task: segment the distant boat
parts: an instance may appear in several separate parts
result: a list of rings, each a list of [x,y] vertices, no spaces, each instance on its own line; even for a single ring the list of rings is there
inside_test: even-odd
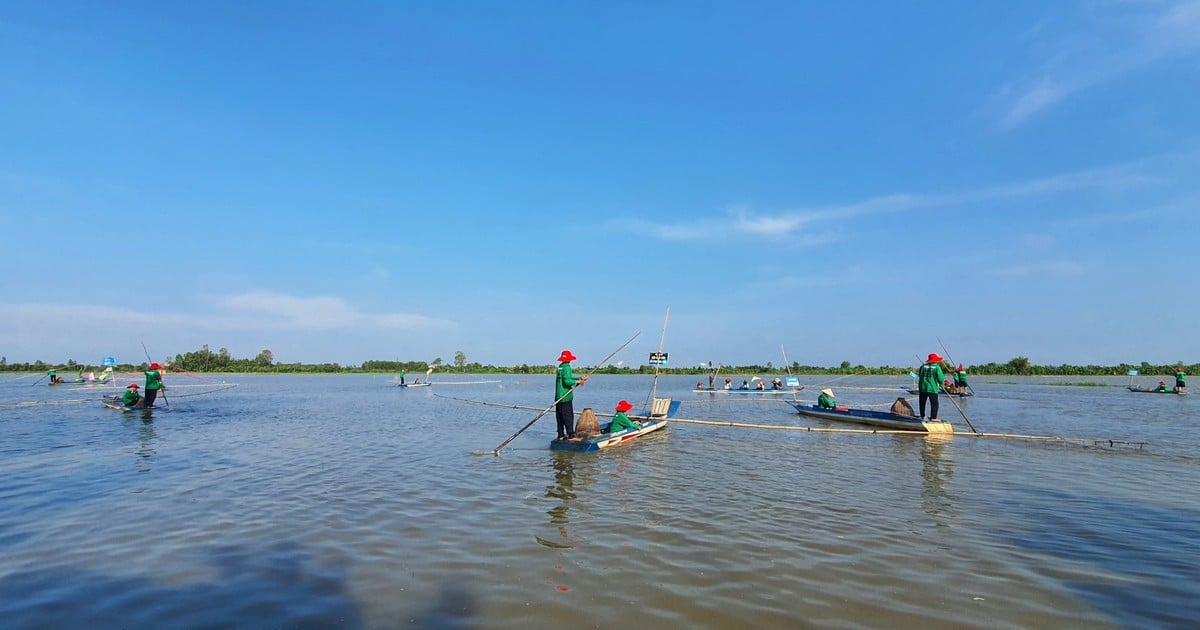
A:
[[[908,431],[935,433],[953,433],[953,427],[949,422],[924,420],[917,416],[908,416],[872,410],[840,407],[833,409],[823,409],[814,404],[804,403],[789,403],[802,415],[836,421],[854,423]]]
[[[769,395],[784,395],[798,391],[804,388],[793,388],[775,389],[771,388],[761,389],[734,389],[712,388],[702,388],[694,388],[692,393],[727,394],[746,394]]]
[[[428,387],[432,384],[428,382],[423,383],[404,383],[398,384],[398,387],[405,388]]]
[[[1162,391],[1155,389],[1148,389],[1137,386],[1128,386],[1127,389],[1132,392],[1139,393],[1173,394],[1176,395],[1187,395],[1187,391],[1175,391],[1171,389],[1167,389],[1166,391]]]

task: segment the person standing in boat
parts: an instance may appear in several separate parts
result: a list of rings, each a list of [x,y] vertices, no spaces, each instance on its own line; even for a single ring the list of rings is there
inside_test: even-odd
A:
[[[964,394],[967,393],[968,388],[967,379],[967,373],[963,365],[960,364],[957,368],[953,375],[956,393]]]
[[[829,388],[821,390],[817,403],[819,408],[824,409],[836,409],[836,404],[833,391]]]
[[[144,407],[152,407],[160,390],[164,388],[160,371],[161,367],[158,363],[152,362],[144,373],[146,381],[145,380]]]
[[[50,367],[47,373],[49,377],[49,385],[55,385],[59,383],[56,370],[56,366],[50,366]]]
[[[1175,368],[1175,391],[1178,393],[1186,393],[1186,375],[1181,364]]]
[[[615,414],[609,428],[609,434],[615,434],[630,429],[640,429],[640,425],[627,417],[626,413],[633,408],[632,404],[625,400],[621,400],[615,407]]]
[[[564,349],[558,359],[560,363],[556,375],[556,392],[555,405],[558,440],[575,439],[573,403],[573,393],[575,388],[583,385],[588,380],[586,376],[576,379],[570,363],[578,358],[571,351]]]
[[[708,377],[708,389],[712,390],[715,389],[715,385],[716,371],[713,367],[711,360],[709,364],[710,371]]]
[[[405,378],[407,371],[402,367],[400,370],[399,379],[400,377],[400,386],[406,386]]]
[[[938,394],[945,377],[941,367],[943,359],[935,353],[930,353],[925,364],[918,369],[918,385],[919,407],[920,416],[924,420],[927,400],[930,408],[929,419],[934,420],[938,419],[939,403]]]

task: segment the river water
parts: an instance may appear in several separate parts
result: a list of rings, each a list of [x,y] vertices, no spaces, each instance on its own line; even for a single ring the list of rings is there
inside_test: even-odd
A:
[[[0,380],[0,617],[8,628],[56,627],[639,628],[879,628],[1136,628],[1195,627],[1200,609],[1200,396],[1130,394],[1121,379],[1075,378],[1107,386],[1068,385],[1072,379],[972,379],[977,396],[959,401],[963,412],[980,432],[1050,435],[1115,441],[1062,444],[963,435],[971,430],[944,396],[941,417],[955,423],[955,437],[803,432],[676,423],[629,445],[598,453],[560,453],[547,448],[555,432],[552,412],[494,456],[491,451],[537,415],[529,410],[473,405],[443,395],[542,409],[553,399],[553,375],[442,377],[457,382],[499,378],[497,382],[398,389],[389,376],[228,376],[237,387],[214,393],[211,381],[167,374],[168,399],[152,412],[119,412],[100,406],[95,389],[31,386],[32,378]],[[691,393],[697,377],[665,377],[657,392],[684,401],[680,417],[776,425],[853,428],[800,417],[779,399]],[[831,385],[840,404],[887,406],[909,379],[804,377],[803,399]],[[596,376],[576,394],[576,409],[608,410],[622,397],[640,406],[650,389],[649,376]]]

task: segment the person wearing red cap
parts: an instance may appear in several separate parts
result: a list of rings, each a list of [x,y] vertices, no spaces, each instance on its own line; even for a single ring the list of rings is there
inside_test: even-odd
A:
[[[138,384],[130,384],[123,393],[121,399],[121,404],[127,407],[135,407],[142,399],[138,391]]]
[[[934,420],[938,419],[939,404],[938,393],[945,377],[941,368],[942,358],[935,353],[930,353],[926,361],[918,371],[919,385],[918,383],[919,409],[921,419],[925,418],[926,403],[929,402],[930,410],[929,419]]]
[[[954,372],[953,375],[955,388],[956,393],[964,394],[968,391],[967,377],[967,373],[963,365],[960,364]]]
[[[1151,391],[1158,392],[1164,392],[1164,393],[1169,391],[1165,381],[1159,381],[1158,386]]]
[[[615,414],[609,428],[609,434],[615,434],[630,429],[640,429],[640,425],[628,418],[626,412],[633,408],[632,404],[625,400],[621,400],[615,407]]]
[[[1181,364],[1175,368],[1175,393],[1186,393],[1186,374]]]
[[[573,393],[575,388],[583,385],[587,377],[575,378],[570,362],[578,359],[568,350],[564,349],[558,359],[560,363],[556,375],[556,394],[555,405],[558,440],[575,439],[573,403]]]
[[[162,382],[162,376],[159,371],[161,367],[158,363],[152,362],[149,367],[144,373],[146,381],[145,385],[144,406],[149,407],[153,406],[159,391],[165,388]]]

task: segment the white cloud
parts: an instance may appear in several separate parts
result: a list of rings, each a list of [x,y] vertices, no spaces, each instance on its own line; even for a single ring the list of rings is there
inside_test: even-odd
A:
[[[1177,2],[1085,4],[1085,13],[1068,18],[1068,23],[1057,27],[1047,20],[1040,23],[1031,33],[1030,47],[1047,51],[1039,65],[1028,77],[1019,78],[1002,88],[993,99],[993,105],[1000,110],[999,120],[1003,129],[1019,126],[1038,114],[1087,89],[1117,80],[1151,66],[1200,53],[1200,0],[1184,0]]]
[[[1035,276],[1075,277],[1083,275],[1086,270],[1082,264],[1071,261],[1054,261],[1048,262],[1036,263],[999,268],[992,271],[993,275],[1014,277]]]

